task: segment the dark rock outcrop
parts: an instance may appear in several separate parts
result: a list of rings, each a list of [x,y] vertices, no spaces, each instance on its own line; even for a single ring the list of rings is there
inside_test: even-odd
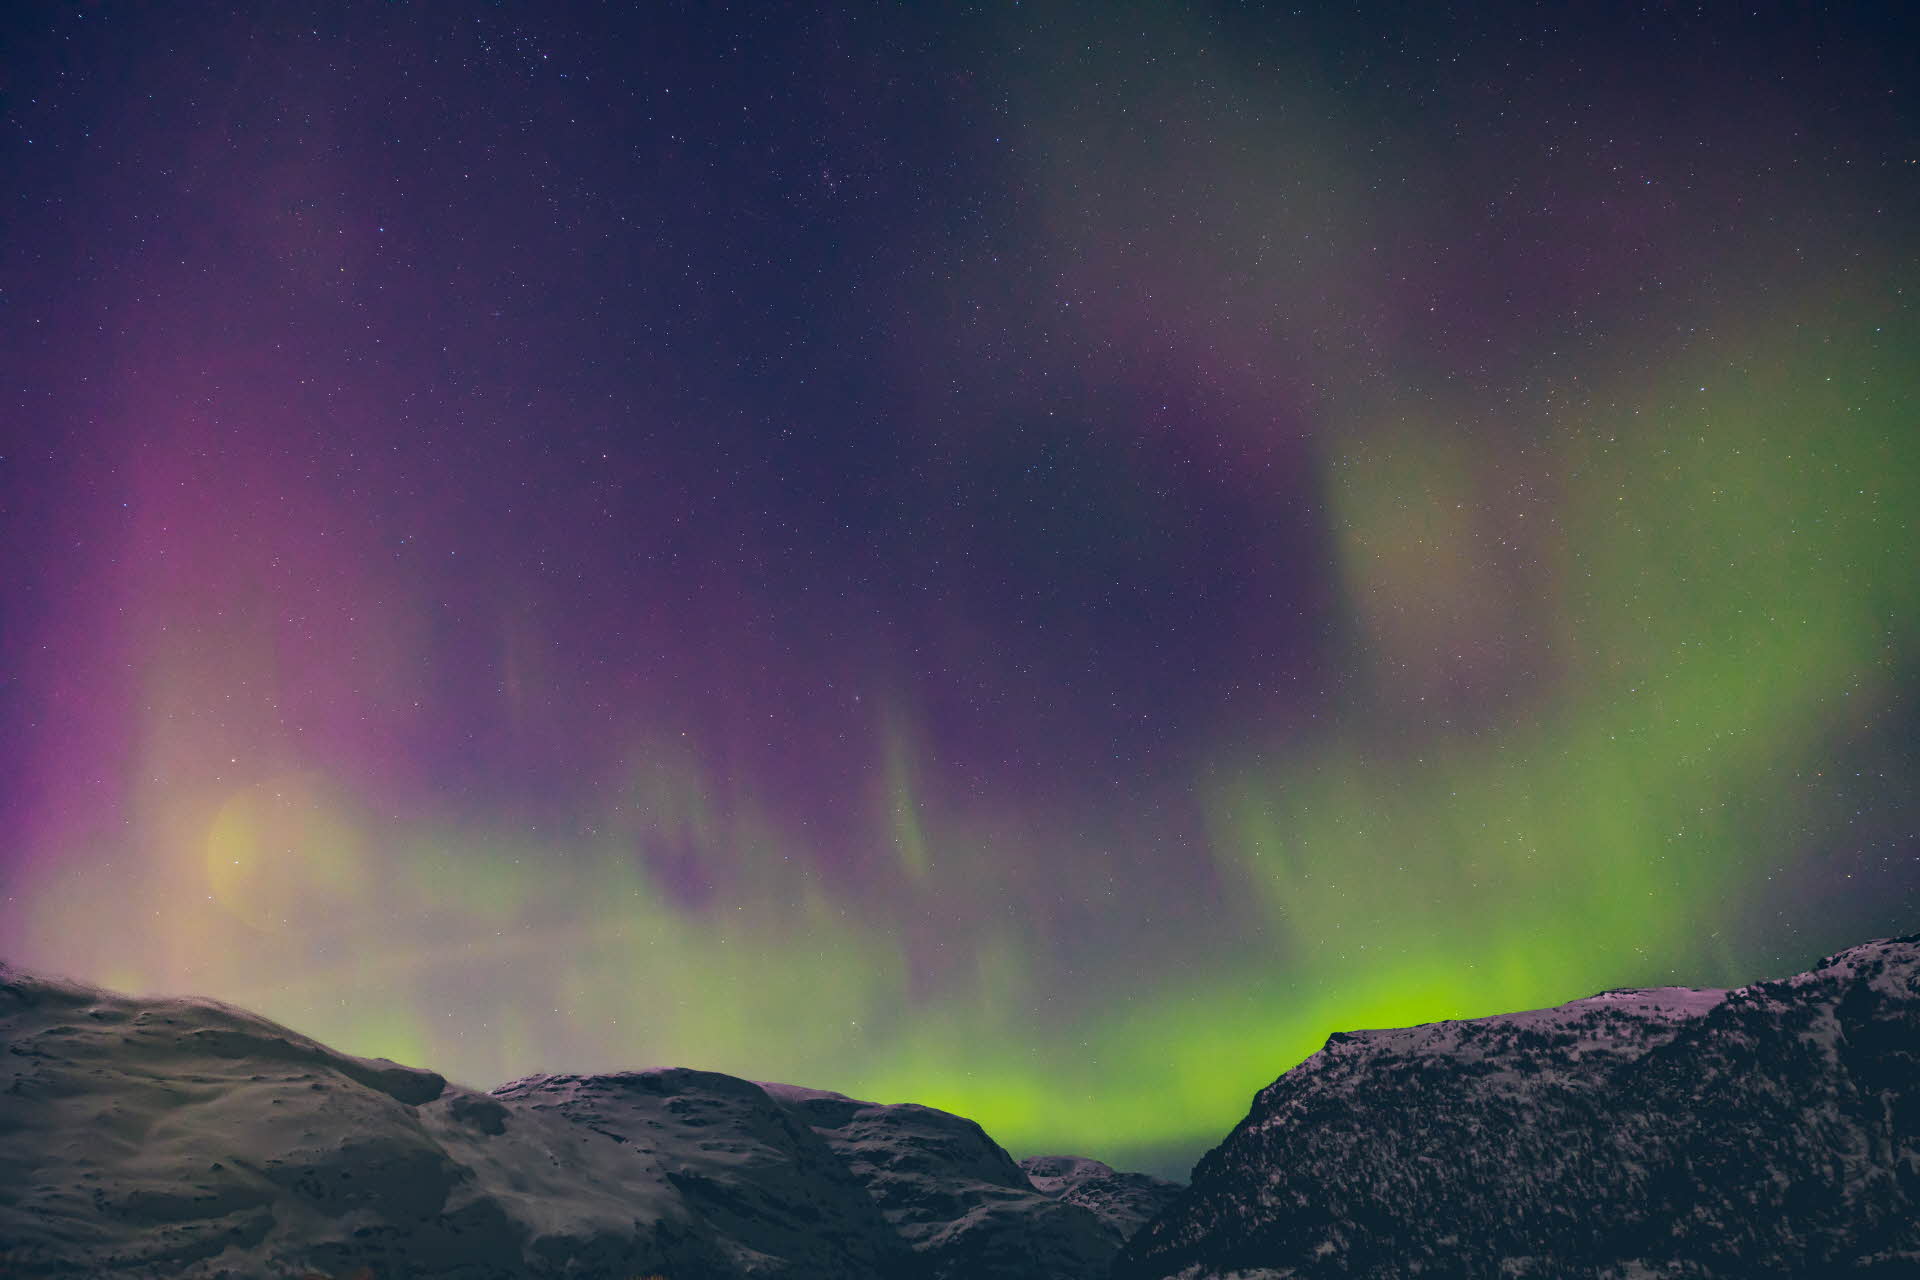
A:
[[[1184,1186],[1146,1174],[1117,1171],[1102,1162],[1085,1157],[1065,1156],[1038,1156],[1020,1160],[1020,1166],[1036,1189],[1052,1197],[1090,1209],[1112,1232],[1117,1243],[1124,1242],[1177,1198]]]
[[[1920,1276],[1920,936],[1855,946],[1799,976],[1725,992],[1678,988],[1610,992],[1548,1010],[1399,1030],[1346,1033],[1257,1095],[1249,1116],[1196,1166],[1192,1188],[1129,1243],[1114,1271],[1119,1280],[1220,1277],[1762,1277]]]

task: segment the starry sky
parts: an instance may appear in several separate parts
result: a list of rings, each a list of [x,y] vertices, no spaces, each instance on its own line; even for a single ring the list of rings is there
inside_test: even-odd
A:
[[[201,993],[250,1007],[345,1050],[431,1066],[481,1089],[524,1073],[687,1065],[962,1111],[1019,1155],[1065,1150],[1177,1175],[1244,1114],[1251,1094],[1339,1030],[1540,1007],[1617,985],[1730,984],[1793,972],[1840,945],[1920,929],[1920,269],[1920,32],[1885,6],[1076,4],[25,3],[4,22],[0,209],[0,955],[127,990]]]

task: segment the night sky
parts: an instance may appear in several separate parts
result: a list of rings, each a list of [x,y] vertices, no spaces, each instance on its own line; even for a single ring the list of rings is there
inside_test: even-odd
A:
[[[1840,945],[1920,929],[1920,31],[1871,5],[1442,5],[94,3],[8,7],[0,176],[0,955],[127,990],[201,993],[247,1006],[345,1050],[429,1066],[482,1089],[522,1073],[689,1065],[961,1111],[1019,1155],[1062,1150],[1177,1173],[1244,1114],[1251,1094],[1338,1030],[1539,1007],[1619,985],[1738,983],[1793,972]]]

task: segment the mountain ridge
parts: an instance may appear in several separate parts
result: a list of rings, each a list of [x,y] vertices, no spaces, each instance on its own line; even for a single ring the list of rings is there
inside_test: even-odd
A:
[[[346,1054],[241,1008],[201,997],[136,997],[0,965],[0,1274],[22,1280],[86,1275],[222,1280],[322,1275],[441,1280],[746,1280],[1308,1280],[1400,1276],[1769,1278],[1920,1275],[1920,933],[1844,947],[1801,973],[1735,988],[1616,988],[1540,1010],[1330,1034],[1324,1047],[1256,1093],[1246,1116],[1196,1164],[1188,1188],[1077,1156],[1010,1157],[975,1121],[937,1109],[685,1068],[526,1076],[479,1093],[422,1068]]]
[[[195,1280],[359,1274],[424,1280],[512,1280],[669,1275],[675,1280],[1027,1277],[1038,1264],[1052,1276],[1099,1280],[1122,1241],[1118,1229],[1093,1209],[1037,1191],[1017,1165],[975,1122],[918,1104],[882,1104],[687,1068],[522,1077],[482,1094],[427,1070],[342,1053],[242,1008],[197,997],[136,997],[0,964],[0,1274],[12,1279],[115,1275]]]
[[[1246,1118],[1196,1164],[1190,1188],[1128,1243],[1115,1267],[1116,1280],[1432,1275],[1763,1277],[1920,1274],[1920,934],[1865,942],[1824,957],[1808,972],[1731,989],[1625,987],[1538,1011],[1331,1035],[1325,1047],[1257,1093]]]

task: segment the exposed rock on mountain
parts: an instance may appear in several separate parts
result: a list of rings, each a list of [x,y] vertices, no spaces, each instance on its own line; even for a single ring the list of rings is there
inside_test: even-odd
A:
[[[1184,1186],[1145,1174],[1117,1171],[1100,1161],[1076,1156],[1041,1156],[1022,1159],[1019,1166],[1036,1189],[1055,1198],[1088,1208],[1110,1228],[1117,1242],[1124,1242],[1177,1198]]]
[[[917,1265],[904,1274],[939,1280],[1046,1277],[1052,1280],[1104,1277],[1122,1241],[1093,1211],[1040,1194],[1015,1162],[975,1122],[935,1109],[911,1104],[877,1105],[834,1093],[768,1083],[763,1087],[825,1140],[872,1196],[887,1220],[914,1252]]]
[[[670,1276],[675,1280],[891,1280],[908,1277],[1090,1277],[1103,1274],[1118,1244],[1091,1211],[1041,1195],[974,1123],[926,1107],[882,1105],[675,1068],[598,1076],[533,1076],[481,1095],[430,1072],[344,1055],[257,1016],[206,1000],[132,998],[0,967],[0,1274],[10,1279],[120,1276],[196,1280],[322,1275],[433,1280],[536,1280]]]
[[[1114,1271],[1118,1278],[1494,1276],[1525,1277],[1920,1277],[1920,936],[1864,944],[1824,960],[1810,973],[1727,992],[1678,988],[1610,992],[1548,1010],[1398,1030],[1345,1033],[1256,1096],[1249,1116],[1196,1166],[1192,1188],[1129,1243]]]

